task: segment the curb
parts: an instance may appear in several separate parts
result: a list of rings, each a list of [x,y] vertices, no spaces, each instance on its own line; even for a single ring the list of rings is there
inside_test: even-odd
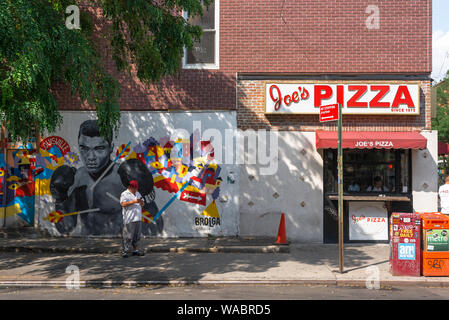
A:
[[[148,253],[227,253],[289,253],[290,249],[289,246],[283,246],[272,245],[268,246],[232,246],[202,247],[159,247],[146,248],[144,252]],[[82,254],[119,254],[121,249],[122,248],[110,249],[93,248],[91,249],[69,247],[71,248],[51,247],[47,248],[41,247],[23,247],[17,246],[13,247],[5,246],[0,246],[0,252],[37,253],[67,253],[71,254],[75,253]]]
[[[240,280],[164,280],[136,281],[124,280],[120,281],[112,280],[88,280],[79,282],[79,288],[103,288],[103,289],[120,287],[131,288],[154,286],[174,286],[179,287],[195,285],[287,285],[310,286],[310,285],[323,286],[350,287],[367,288],[365,280],[333,280],[306,279],[302,280],[248,280],[244,281]],[[44,288],[50,287],[55,288],[79,289],[74,287],[68,288],[66,280],[0,280],[0,288],[9,287],[16,287],[29,288],[31,287]],[[388,280],[384,281],[380,281],[378,290],[387,290],[393,287],[436,287],[449,288],[449,282],[432,282],[424,280],[420,281],[409,281]],[[73,282],[68,282],[69,286],[74,285]]]

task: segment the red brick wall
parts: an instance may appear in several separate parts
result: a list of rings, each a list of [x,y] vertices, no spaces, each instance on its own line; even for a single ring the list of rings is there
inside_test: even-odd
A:
[[[391,73],[426,74],[431,72],[431,0],[284,0],[220,0],[220,70],[183,70],[178,78],[167,78],[158,85],[146,87],[134,76],[116,72],[105,43],[101,44],[107,67],[120,81],[122,90],[120,105],[123,110],[209,109],[236,109],[235,77],[237,73],[265,73],[288,74],[321,73],[325,74],[344,73]],[[70,96],[68,89],[61,86],[55,86],[61,109],[75,110],[90,107],[83,104],[76,98]],[[369,14],[365,13],[367,5],[378,5],[380,12],[380,29],[367,29],[365,22]],[[98,29],[101,34],[103,27],[99,21]],[[283,120],[279,119],[273,122],[280,125]]]
[[[237,126],[241,129],[267,129],[309,131],[322,130],[326,130],[337,131],[337,122],[319,123],[319,115],[277,114],[265,114],[265,81],[257,80],[239,80],[237,86],[238,91],[237,96]],[[343,129],[349,131],[416,131],[431,128],[430,91],[430,81],[420,81],[421,92],[420,97],[420,115],[413,116],[395,115],[388,116],[382,115],[343,115]]]
[[[261,0],[244,1],[238,0],[222,0],[221,25],[223,68],[241,72],[316,73],[360,72],[367,73],[385,73],[398,72],[431,73],[431,0],[344,0],[340,1],[320,0],[275,0],[271,1]],[[369,15],[365,11],[368,5],[375,5],[379,6],[380,29],[368,29],[365,22]]]

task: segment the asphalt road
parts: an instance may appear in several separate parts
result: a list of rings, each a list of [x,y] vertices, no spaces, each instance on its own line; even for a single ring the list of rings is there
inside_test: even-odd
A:
[[[17,288],[13,287],[5,288],[0,288],[0,300],[133,300],[445,300],[449,299],[449,288],[433,287],[420,288],[412,287],[400,287],[382,288],[378,290],[355,287],[316,286],[298,285],[259,285],[255,286],[243,285],[189,285],[187,286],[151,286],[131,288],[122,287],[105,289],[91,288],[70,289],[62,288]]]

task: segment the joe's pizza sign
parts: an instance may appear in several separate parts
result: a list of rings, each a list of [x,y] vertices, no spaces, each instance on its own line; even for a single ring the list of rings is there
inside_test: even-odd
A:
[[[414,115],[419,115],[420,95],[420,90],[419,83],[308,83],[271,83],[267,82],[265,85],[265,113],[288,113],[311,114],[319,114],[320,106],[341,103],[343,107],[342,114],[358,114],[377,115],[381,114]]]

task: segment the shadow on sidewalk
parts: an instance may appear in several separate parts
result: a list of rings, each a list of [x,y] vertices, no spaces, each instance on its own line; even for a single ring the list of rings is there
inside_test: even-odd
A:
[[[5,277],[17,279],[44,278],[50,280],[65,280],[69,275],[65,269],[70,265],[75,265],[80,269],[81,280],[104,281],[134,281],[138,282],[151,281],[196,281],[204,279],[229,279],[231,273],[233,279],[249,280],[259,275],[268,280],[274,279],[291,278],[295,275],[305,277],[311,272],[319,272],[319,266],[326,266],[330,269],[338,269],[338,246],[325,244],[302,244],[292,246],[290,254],[280,253],[256,253],[252,254],[238,253],[148,253],[143,257],[135,257],[123,258],[117,254],[97,254],[3,253],[0,257],[0,269]],[[373,245],[353,246],[347,245],[345,249],[345,271],[352,271],[375,265],[381,264],[388,261],[389,247],[385,246]],[[288,271],[293,274],[284,274]]]

